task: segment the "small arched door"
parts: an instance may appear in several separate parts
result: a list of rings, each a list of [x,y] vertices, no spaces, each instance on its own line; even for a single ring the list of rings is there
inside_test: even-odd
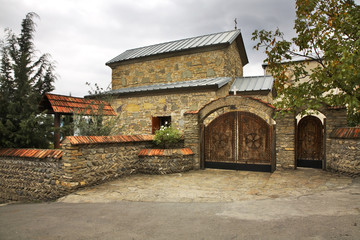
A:
[[[324,128],[322,123],[320,119],[316,117],[312,116],[306,116],[299,121],[297,129],[297,167],[303,167],[322,168],[324,156],[323,151]]]

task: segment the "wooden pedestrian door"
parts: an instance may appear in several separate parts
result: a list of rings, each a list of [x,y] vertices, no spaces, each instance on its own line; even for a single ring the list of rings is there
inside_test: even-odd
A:
[[[300,120],[297,129],[297,141],[296,145],[297,149],[297,167],[303,167],[322,168],[324,155],[323,152],[324,135],[323,134],[323,125],[320,119],[316,117],[312,116],[306,116]]]
[[[204,130],[204,168],[211,168],[232,169],[241,170],[268,171],[275,171],[275,162],[273,161],[272,150],[272,128],[261,118],[253,114],[245,112],[230,112],[222,115],[212,121]]]

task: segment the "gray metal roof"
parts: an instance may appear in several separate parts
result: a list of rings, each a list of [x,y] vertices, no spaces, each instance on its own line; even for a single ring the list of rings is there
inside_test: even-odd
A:
[[[220,77],[216,78],[212,78],[196,80],[177,82],[160,84],[141,86],[137,87],[123,88],[106,92],[105,94],[124,94],[129,93],[146,92],[160,90],[182,89],[187,88],[193,88],[202,87],[215,86],[218,88],[220,88],[225,85],[231,81],[231,77]]]
[[[273,77],[269,75],[265,76],[256,76],[246,77],[236,78],[230,89],[230,92],[240,92],[259,91],[263,91],[272,90],[273,85],[274,81]]]
[[[195,37],[174,41],[162,43],[154,45],[137,48],[128,50],[122,53],[116,57],[107,62],[106,65],[122,61],[134,59],[161,54],[164,53],[176,52],[190,49],[194,49],[208,46],[212,46],[224,44],[230,44],[241,34],[240,30],[233,30],[224,32]],[[246,53],[244,49],[243,43],[241,38],[241,42],[237,45],[243,45],[238,47],[243,49],[239,52],[246,55],[242,58],[244,66],[247,62],[247,58]]]

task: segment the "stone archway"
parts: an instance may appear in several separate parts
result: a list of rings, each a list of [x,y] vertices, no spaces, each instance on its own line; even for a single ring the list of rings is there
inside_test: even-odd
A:
[[[205,168],[205,139],[206,131],[204,122],[208,116],[220,109],[226,109],[224,113],[235,112],[246,114],[253,116],[258,120],[256,121],[266,124],[269,128],[269,132],[268,136],[270,140],[268,142],[269,146],[268,150],[269,160],[267,163],[266,171],[274,171],[276,166],[275,153],[275,121],[273,120],[273,116],[275,108],[270,104],[256,98],[241,96],[226,96],[228,97],[221,98],[208,103],[198,111],[188,112],[185,115],[185,145],[194,150],[196,162],[194,166],[201,168]],[[250,159],[246,159],[247,166],[251,162]],[[250,168],[246,170],[260,170],[256,168]],[[236,129],[231,129],[236,132],[239,126],[235,126]],[[252,161],[253,164],[259,164],[255,161]],[[241,141],[236,140],[237,144]]]

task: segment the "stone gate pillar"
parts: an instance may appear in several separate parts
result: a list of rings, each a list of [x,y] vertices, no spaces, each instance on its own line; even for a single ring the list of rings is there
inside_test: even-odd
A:
[[[277,169],[295,169],[295,136],[296,120],[294,114],[287,113],[283,116],[279,116],[276,120],[276,151]]]
[[[198,112],[196,111],[192,111],[190,112],[186,112],[184,115],[184,146],[190,148],[194,153],[194,169],[200,169],[200,125],[198,119]]]

